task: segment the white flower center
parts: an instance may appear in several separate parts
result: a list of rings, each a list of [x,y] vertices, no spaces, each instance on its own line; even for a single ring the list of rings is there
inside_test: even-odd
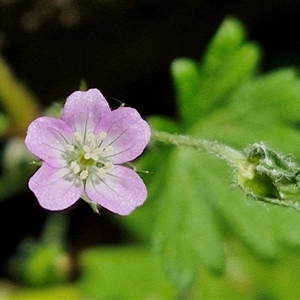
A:
[[[113,170],[113,164],[107,159],[108,153],[112,153],[114,149],[112,145],[105,143],[105,139],[107,138],[107,132],[101,132],[97,137],[94,133],[89,133],[85,136],[83,136],[76,131],[74,134],[73,144],[67,144],[65,150],[66,158],[70,171],[74,174],[78,176],[82,180],[86,180],[90,174],[94,174],[100,178],[100,179],[104,179],[109,171]]]

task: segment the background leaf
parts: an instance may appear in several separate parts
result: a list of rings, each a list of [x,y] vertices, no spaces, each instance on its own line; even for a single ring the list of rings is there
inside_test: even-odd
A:
[[[80,287],[84,298],[93,299],[174,299],[175,295],[175,289],[166,279],[162,270],[158,259],[150,253],[147,249],[134,247],[120,248],[95,248],[84,252],[81,257],[82,275],[80,282]]]
[[[208,267],[218,273],[222,272],[224,267],[224,256],[220,234],[217,226],[216,217],[211,210],[210,203],[204,199],[206,190],[199,187],[200,178],[196,168],[199,164],[194,165],[195,159],[199,157],[195,151],[184,149],[179,149],[172,153],[171,162],[166,173],[165,189],[161,192],[156,231],[154,237],[155,249],[161,253],[164,264],[170,276],[176,283],[180,289],[184,289],[191,284],[198,272],[199,266],[198,261],[202,261]]]
[[[229,238],[240,239],[250,252],[265,261],[276,261],[280,255],[283,245],[299,250],[300,218],[297,212],[260,203],[246,197],[243,191],[234,186],[234,174],[226,164],[207,154],[199,153],[185,148],[164,152],[166,163],[157,166],[156,172],[162,176],[155,198],[157,216],[154,237],[154,247],[160,254],[169,276],[183,290],[197,279],[203,265],[211,272],[220,272],[225,269],[224,256],[225,251],[223,243]],[[300,105],[300,82],[296,72],[291,69],[279,70],[266,75],[255,75],[260,54],[259,48],[255,44],[244,41],[245,33],[239,22],[230,19],[224,22],[209,46],[201,64],[188,59],[179,59],[172,64],[172,72],[177,92],[181,117],[179,121],[180,126],[188,135],[219,141],[238,148],[244,148],[250,143],[265,141],[273,147],[300,155],[299,149],[300,139],[298,128]],[[156,160],[151,150],[146,156]],[[149,182],[150,192],[153,185]]]
[[[148,197],[145,203],[140,207],[135,210],[128,216],[126,218],[122,217],[116,217],[117,221],[125,225],[136,238],[149,244],[152,238],[153,230],[153,222],[155,219],[159,208],[158,203],[161,191],[166,182],[166,170],[169,160],[169,155],[173,149],[169,146],[161,145],[155,143],[151,143],[148,147],[149,155],[142,155],[135,163],[135,167],[137,171],[141,171],[140,175],[141,175],[147,187],[148,193]],[[174,121],[162,116],[152,116],[147,120],[152,128],[159,130],[170,132],[174,132],[178,131],[178,126]]]
[[[181,121],[186,129],[196,121],[204,117],[213,110],[216,105],[220,105],[241,82],[252,76],[257,67],[260,55],[259,47],[252,43],[243,43],[244,35],[244,30],[241,24],[237,21],[233,19],[226,19],[223,23],[213,39],[206,52],[202,62],[199,64],[191,60],[183,59],[175,60],[171,66],[172,74],[174,79],[181,118]]]

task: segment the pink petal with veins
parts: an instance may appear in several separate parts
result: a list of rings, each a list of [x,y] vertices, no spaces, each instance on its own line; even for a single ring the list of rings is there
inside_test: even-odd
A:
[[[67,143],[72,143],[73,135],[71,128],[67,124],[61,120],[56,118],[50,117],[40,117],[35,120],[29,125],[25,141],[27,148],[35,155],[53,167],[61,167],[65,165],[65,160],[64,156],[66,148]]]
[[[96,89],[91,89],[85,92],[77,91],[71,94],[67,99],[64,108],[62,116],[62,120],[66,122],[74,131],[79,133],[83,136],[88,132],[94,132],[96,125],[103,115],[111,111],[109,107],[108,103],[100,91]]]
[[[110,145],[113,147],[113,152],[103,153],[100,157],[106,157],[113,163],[120,164],[131,161],[142,153],[149,141],[150,137],[150,128],[146,121],[143,120],[140,115],[135,109],[127,107],[120,107],[120,108],[105,114],[98,123],[96,129],[95,134],[99,134],[103,131],[107,133],[107,137],[103,142],[103,147]]]
[[[86,184],[86,193],[90,200],[99,204],[105,208],[115,213],[122,215],[127,215],[133,211],[136,207],[142,205],[147,196],[147,191],[145,185],[140,177],[132,170],[126,167],[120,166],[114,166],[114,168],[107,173],[104,179],[99,178],[94,174],[89,177]]]
[[[67,168],[53,168],[48,165],[44,163],[30,179],[29,182],[29,187],[33,192],[36,196],[41,206],[49,210],[57,211],[58,210],[62,210],[67,208],[74,204],[80,197],[83,191],[83,185],[81,181],[77,180],[73,174],[70,174],[70,170]]]

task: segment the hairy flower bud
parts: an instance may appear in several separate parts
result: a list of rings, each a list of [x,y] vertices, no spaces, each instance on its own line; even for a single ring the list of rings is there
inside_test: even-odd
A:
[[[299,195],[300,191],[298,183],[300,168],[293,162],[291,157],[280,154],[270,149],[263,143],[255,143],[246,149],[246,161],[241,161],[237,169],[236,178],[237,183],[249,194],[254,197],[263,198],[279,199],[280,200],[289,199],[293,196]]]

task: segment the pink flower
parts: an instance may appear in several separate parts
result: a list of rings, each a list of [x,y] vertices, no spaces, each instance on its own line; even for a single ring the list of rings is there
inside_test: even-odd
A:
[[[127,215],[144,202],[147,196],[147,191],[143,182],[136,172],[122,164],[131,161],[141,154],[149,141],[150,137],[150,128],[135,109],[127,107],[121,107],[112,111],[100,91],[96,89],[91,89],[85,92],[76,91],[67,98],[61,118],[41,117],[33,121],[29,126],[25,142],[28,149],[43,161],[42,165],[29,180],[29,188],[33,191],[42,207],[51,210],[63,210],[74,204],[80,197],[89,203],[97,212],[97,204],[121,215]]]

